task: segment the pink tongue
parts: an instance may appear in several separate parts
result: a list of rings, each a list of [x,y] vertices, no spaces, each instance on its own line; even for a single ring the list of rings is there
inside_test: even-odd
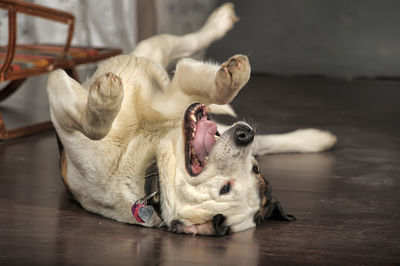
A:
[[[195,152],[199,160],[203,163],[204,163],[206,157],[210,152],[216,141],[214,137],[217,131],[217,127],[215,123],[209,120],[202,120],[197,123],[196,131],[196,135],[194,139],[194,143],[193,144]]]

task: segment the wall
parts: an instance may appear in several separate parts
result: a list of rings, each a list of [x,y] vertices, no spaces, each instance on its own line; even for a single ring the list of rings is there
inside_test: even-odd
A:
[[[226,38],[212,45],[208,51],[208,57],[216,58],[221,61],[235,53],[242,53],[250,55],[254,72],[267,72],[289,74],[318,74],[350,77],[356,75],[400,75],[400,1],[390,0],[377,1],[373,0],[266,0],[253,0],[245,1],[233,0],[238,14],[241,20]]]

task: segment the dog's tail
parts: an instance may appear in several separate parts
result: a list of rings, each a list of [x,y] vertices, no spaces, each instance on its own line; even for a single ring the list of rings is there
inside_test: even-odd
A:
[[[329,132],[321,130],[315,129],[302,129],[291,132],[282,134],[264,135],[257,135],[255,139],[255,146],[253,152],[254,155],[260,155],[282,153],[314,153],[323,151],[331,148],[337,141],[337,137]]]

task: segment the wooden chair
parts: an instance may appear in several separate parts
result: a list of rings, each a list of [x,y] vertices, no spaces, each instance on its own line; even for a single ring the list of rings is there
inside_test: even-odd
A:
[[[75,47],[71,47],[71,43],[73,35],[75,19],[72,14],[54,9],[38,5],[17,0],[0,0],[0,8],[8,10],[8,45],[4,47],[0,47],[0,82],[9,82],[0,92],[0,102],[4,100],[16,91],[24,82],[29,77],[46,73],[58,68],[62,68],[75,79],[79,81],[76,69],[77,65],[95,62],[121,53],[121,49],[109,48]],[[63,23],[68,25],[68,33],[66,41],[63,46],[57,45],[17,45],[17,12],[52,20]],[[51,128],[52,125],[50,121],[38,124],[31,125],[11,130],[7,130],[0,111],[0,140],[9,139],[31,134]]]

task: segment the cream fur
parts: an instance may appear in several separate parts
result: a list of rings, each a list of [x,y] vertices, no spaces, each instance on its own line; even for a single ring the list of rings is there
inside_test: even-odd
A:
[[[336,139],[328,133],[319,131],[298,132],[281,138],[276,136],[261,136],[245,149],[235,148],[229,128],[219,139],[213,149],[206,167],[200,175],[192,177],[185,171],[184,144],[182,131],[183,113],[192,102],[200,102],[209,106],[217,112],[235,114],[231,107],[214,105],[228,104],[247,82],[250,76],[250,65],[246,56],[236,55],[221,65],[196,61],[186,58],[178,62],[174,76],[171,81],[164,69],[174,59],[190,55],[225,35],[237,19],[232,4],[228,3],[213,12],[203,27],[197,32],[183,36],[160,35],[141,42],[132,54],[117,56],[102,63],[92,77],[81,85],[74,81],[62,69],[50,73],[47,89],[49,97],[51,118],[65,149],[68,185],[74,196],[86,210],[126,223],[137,223],[131,213],[131,206],[138,199],[144,196],[144,177],[146,168],[156,159],[159,166],[163,223],[156,214],[145,226],[170,225],[175,219],[182,222],[181,232],[190,233],[213,234],[210,221],[215,214],[223,214],[227,219],[225,223],[235,232],[255,226],[253,218],[260,205],[257,180],[252,170],[252,148],[262,153],[274,152],[317,152],[332,146]],[[228,181],[232,182],[232,189],[229,194],[221,196],[218,191]],[[296,141],[281,141],[298,137],[302,139]],[[235,59],[238,65],[228,64]]]

